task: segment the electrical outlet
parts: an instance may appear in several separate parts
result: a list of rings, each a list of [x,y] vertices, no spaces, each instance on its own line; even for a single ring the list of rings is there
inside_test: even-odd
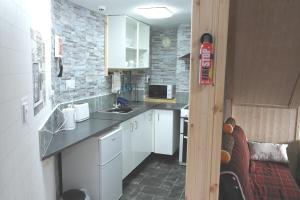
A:
[[[75,89],[75,79],[69,79],[71,80],[66,80],[66,90],[71,89]]]

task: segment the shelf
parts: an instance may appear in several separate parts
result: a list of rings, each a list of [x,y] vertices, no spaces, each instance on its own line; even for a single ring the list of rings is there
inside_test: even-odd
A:
[[[138,49],[134,47],[126,47],[127,50],[132,50],[136,51]]]
[[[107,70],[112,71],[118,71],[122,70],[120,71],[134,70],[141,70],[150,68],[148,67],[133,67],[135,68],[129,67],[123,67],[125,68],[119,67],[121,68],[110,68]]]
[[[190,53],[188,53],[184,55],[178,58],[182,59],[189,59],[190,57]]]
[[[138,49],[134,47],[126,47],[127,51],[128,50],[136,51],[137,50],[146,52],[150,50],[148,49]]]

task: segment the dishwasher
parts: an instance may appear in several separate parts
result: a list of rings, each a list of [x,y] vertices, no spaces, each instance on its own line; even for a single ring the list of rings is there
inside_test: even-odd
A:
[[[121,151],[122,147],[122,131],[120,127],[117,127],[98,137],[92,137],[74,146],[67,149],[62,152],[62,172],[63,190],[65,191],[71,189],[83,189],[87,190],[88,194],[91,198],[91,200],[118,200],[122,195],[122,155]]]

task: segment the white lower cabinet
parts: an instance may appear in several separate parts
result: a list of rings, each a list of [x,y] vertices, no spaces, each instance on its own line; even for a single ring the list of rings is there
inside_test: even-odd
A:
[[[130,120],[123,122],[121,125],[123,133],[122,134],[122,177],[123,179],[133,170],[134,156],[132,141],[133,129],[133,124],[132,120]]]
[[[153,152],[160,154],[173,155],[178,148],[179,144],[179,113],[171,110],[149,110],[129,120],[122,123],[121,126],[123,131],[122,148],[122,162],[123,166],[122,177],[123,179],[128,175],[146,158]]]
[[[123,179],[132,171],[146,158],[151,154],[152,150],[152,139],[153,135],[152,122],[152,111],[148,111],[141,114],[127,121],[122,123],[123,135],[122,144],[123,170],[122,175]]]
[[[62,169],[63,189],[64,191],[75,188],[84,188],[88,190],[92,200],[118,200],[122,193],[122,180],[129,174],[146,158],[153,152],[162,154],[173,155],[178,148],[179,128],[179,113],[168,110],[149,110],[129,120],[124,122],[118,127],[99,137],[93,137],[69,148],[62,152]]]
[[[172,155],[173,155],[178,148],[179,146],[179,113],[171,110],[154,110],[154,152],[159,154]]]

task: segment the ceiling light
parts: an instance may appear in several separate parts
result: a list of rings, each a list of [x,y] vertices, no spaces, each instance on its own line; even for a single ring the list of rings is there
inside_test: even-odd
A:
[[[160,6],[158,7],[143,7],[137,8],[137,12],[140,16],[141,15],[146,18],[153,19],[157,19],[168,18],[172,16],[173,16],[174,13],[168,8],[164,6]]]

